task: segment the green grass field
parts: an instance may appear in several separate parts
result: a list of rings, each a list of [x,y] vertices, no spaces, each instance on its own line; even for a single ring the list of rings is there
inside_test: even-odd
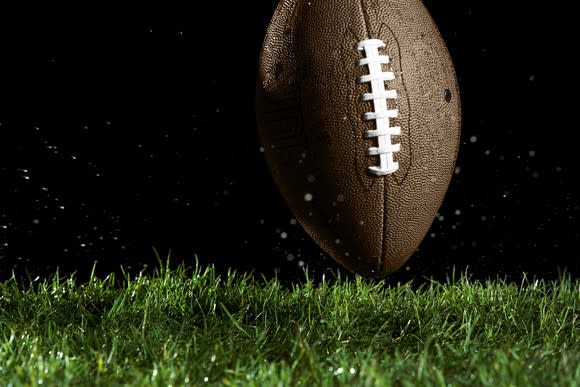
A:
[[[14,279],[0,283],[0,386],[36,385],[62,386],[71,385],[190,385],[321,386],[348,385],[377,386],[462,386],[580,386],[580,281],[564,276],[558,281],[524,281],[517,285],[501,280],[474,282],[464,275],[443,283],[431,281],[419,286],[410,284],[390,285],[377,281],[338,278],[331,281],[314,281],[307,276],[295,286],[284,286],[281,282],[233,272],[219,276],[212,267],[185,269],[161,265],[155,275],[95,278],[81,283],[72,276],[61,278],[56,274],[44,282],[23,286]]]

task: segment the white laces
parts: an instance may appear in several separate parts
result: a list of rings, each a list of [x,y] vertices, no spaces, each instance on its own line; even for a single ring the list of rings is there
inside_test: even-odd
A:
[[[370,147],[367,151],[367,156],[379,156],[380,165],[369,167],[369,171],[375,175],[380,176],[393,173],[398,170],[399,164],[393,159],[393,154],[400,151],[400,144],[393,144],[391,136],[401,135],[401,128],[396,126],[391,127],[389,119],[398,117],[398,110],[394,109],[388,110],[387,99],[397,99],[397,90],[385,89],[385,81],[395,80],[394,73],[389,71],[385,72],[382,69],[382,64],[388,64],[390,60],[388,56],[379,55],[378,49],[385,46],[384,41],[377,39],[367,39],[358,43],[357,49],[365,52],[365,57],[357,61],[357,66],[368,66],[369,73],[357,78],[357,83],[370,83],[372,92],[361,94],[360,101],[373,101],[374,111],[365,113],[361,119],[367,121],[376,120],[376,129],[365,131],[365,139],[378,137],[378,147]]]

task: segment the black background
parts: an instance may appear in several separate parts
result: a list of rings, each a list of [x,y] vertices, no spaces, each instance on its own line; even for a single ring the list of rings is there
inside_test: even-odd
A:
[[[0,21],[0,279],[13,274],[44,277],[58,268],[62,274],[77,271],[81,277],[89,273],[96,260],[99,274],[119,270],[136,271],[157,265],[156,248],[163,261],[170,251],[174,262],[214,264],[218,267],[298,278],[305,265],[316,275],[341,269],[312,242],[294,220],[271,180],[260,149],[254,115],[255,76],[262,39],[277,1],[255,3],[235,2],[190,3],[172,7],[161,3],[154,7],[124,11],[114,8],[31,9],[2,11]],[[563,270],[578,276],[578,255],[580,196],[576,187],[578,172],[577,66],[570,57],[577,46],[570,11],[554,2],[537,7],[494,1],[424,1],[447,43],[458,73],[463,110],[462,142],[456,172],[439,215],[419,249],[404,268],[387,279],[393,281],[430,276],[441,278],[464,269],[479,277],[500,275],[518,279],[524,274],[554,279]]]

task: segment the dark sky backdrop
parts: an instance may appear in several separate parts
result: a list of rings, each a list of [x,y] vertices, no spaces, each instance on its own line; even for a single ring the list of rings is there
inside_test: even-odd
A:
[[[129,271],[156,264],[154,246],[164,258],[171,249],[174,260],[193,264],[196,254],[201,263],[271,274],[277,269],[286,278],[297,277],[305,264],[318,274],[337,269],[296,223],[272,182],[260,152],[254,115],[254,86],[257,62],[264,33],[277,1],[254,2],[205,2],[196,10],[192,2],[171,8],[160,2],[157,8],[135,9],[129,14],[116,9],[26,9],[16,13],[0,11],[0,279],[9,277],[13,270],[41,277],[54,271],[88,273],[95,260],[101,273],[118,270],[121,264]],[[458,75],[464,112],[462,138],[457,171],[439,215],[423,243],[405,268],[389,277],[391,281],[431,275],[444,279],[454,265],[482,277],[500,274],[517,278],[524,272],[552,279],[561,269],[579,275],[580,195],[577,187],[579,150],[573,136],[578,129],[577,74],[568,54],[577,47],[570,12],[554,4],[505,8],[502,1],[425,1],[448,44]]]

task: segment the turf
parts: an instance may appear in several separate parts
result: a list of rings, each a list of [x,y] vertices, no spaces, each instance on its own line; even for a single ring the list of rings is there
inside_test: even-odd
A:
[[[164,264],[152,275],[92,277],[84,282],[56,274],[43,281],[24,286],[14,279],[0,283],[0,386],[35,385],[163,385],[325,386],[342,385],[382,386],[450,385],[537,386],[574,386],[580,384],[580,281],[564,276],[556,281],[525,281],[515,284],[499,279],[480,282],[470,280],[468,274],[444,282],[430,281],[418,286],[411,284],[387,285],[383,282],[356,278],[313,281],[305,271],[305,279],[292,286],[284,286],[279,280],[258,278],[250,273],[219,275],[213,267],[171,268]]]

